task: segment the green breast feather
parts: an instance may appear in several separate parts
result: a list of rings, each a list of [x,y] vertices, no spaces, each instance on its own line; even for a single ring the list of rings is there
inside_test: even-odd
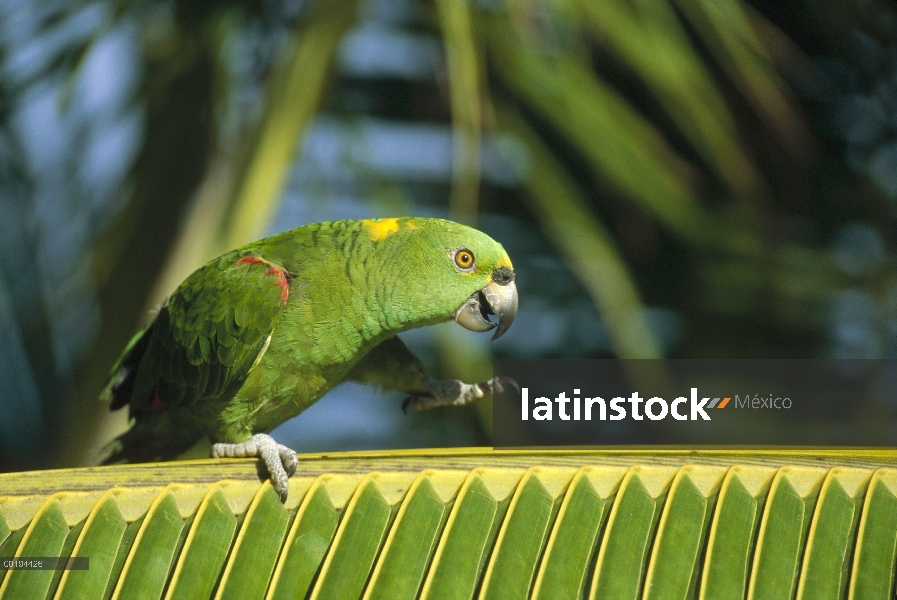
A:
[[[459,381],[436,381],[427,377],[421,364],[395,335],[403,331],[452,319],[475,332],[495,329],[493,339],[506,331],[516,314],[517,298],[511,261],[501,245],[477,230],[445,220],[418,218],[392,218],[308,225],[255,242],[213,260],[189,276],[166,301],[153,322],[135,336],[113,368],[104,395],[113,410],[128,405],[134,426],[111,445],[107,462],[172,459],[205,436],[217,443],[212,454],[220,456],[262,455],[280,494],[287,494],[286,472],[295,468],[295,454],[262,435],[308,407],[336,385],[349,379],[407,392],[406,408],[422,410],[438,406],[463,404],[492,393],[492,381],[469,385]]]

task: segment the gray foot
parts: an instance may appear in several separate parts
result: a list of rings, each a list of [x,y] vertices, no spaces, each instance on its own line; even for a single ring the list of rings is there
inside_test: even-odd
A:
[[[266,434],[256,434],[244,443],[215,443],[212,448],[212,458],[228,458],[261,457],[270,475],[272,486],[280,496],[282,501],[286,502],[289,486],[289,476],[293,475],[297,466],[297,457],[295,451],[277,442],[270,436]]]
[[[409,409],[416,412],[427,410],[443,406],[464,406],[478,399],[490,396],[495,392],[502,393],[505,385],[518,388],[515,381],[508,377],[501,377],[474,384],[467,384],[459,380],[434,380],[425,377],[422,381],[422,390],[414,393],[404,401],[402,408],[407,413]]]

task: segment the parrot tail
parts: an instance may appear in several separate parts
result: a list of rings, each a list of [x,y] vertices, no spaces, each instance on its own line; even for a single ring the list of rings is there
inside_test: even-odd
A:
[[[138,463],[174,460],[194,445],[204,436],[199,431],[182,423],[178,424],[178,416],[175,411],[166,410],[140,414],[131,428],[107,445],[103,450],[103,458],[100,464]]]
[[[152,332],[153,322],[139,332],[132,338],[121,357],[111,369],[108,381],[101,395],[101,400],[109,402],[110,410],[116,410],[123,407],[130,402],[136,380],[138,367],[149,345]]]

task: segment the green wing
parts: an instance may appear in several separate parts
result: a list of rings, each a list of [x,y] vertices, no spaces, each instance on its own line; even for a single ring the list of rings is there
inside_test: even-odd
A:
[[[132,413],[171,406],[188,405],[205,398],[214,398],[236,391],[263,353],[286,304],[289,293],[289,281],[283,268],[259,257],[241,253],[229,254],[204,266],[182,283],[159,313],[154,323],[132,341],[113,378],[111,387],[112,409],[130,403]]]

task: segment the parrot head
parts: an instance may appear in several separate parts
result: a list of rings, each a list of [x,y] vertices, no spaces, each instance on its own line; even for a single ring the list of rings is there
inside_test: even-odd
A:
[[[402,279],[399,285],[411,292],[414,297],[428,299],[431,303],[429,314],[442,316],[441,320],[453,319],[464,328],[477,332],[494,330],[493,340],[504,334],[512,324],[516,315],[518,303],[515,275],[510,259],[501,245],[483,232],[451,221],[425,218],[371,219],[364,222],[369,236],[375,245],[382,243],[391,248],[380,256],[390,256],[392,264],[401,256]]]

